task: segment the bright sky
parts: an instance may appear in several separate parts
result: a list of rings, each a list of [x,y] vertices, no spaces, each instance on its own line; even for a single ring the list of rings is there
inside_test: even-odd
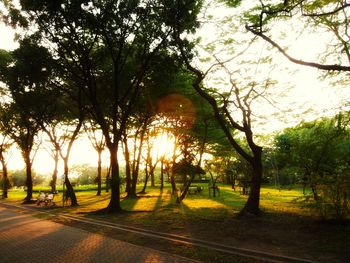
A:
[[[344,101],[349,101],[350,95],[350,90],[345,87],[331,87],[324,81],[318,79],[319,74],[317,70],[296,65],[288,61],[275,51],[269,49],[268,45],[264,45],[261,52],[271,52],[279,62],[279,67],[272,71],[271,76],[279,81],[277,94],[279,95],[273,108],[270,104],[261,105],[258,109],[258,113],[266,115],[267,119],[259,121],[260,132],[268,132],[283,127],[295,125],[300,122],[301,118],[299,115],[306,109],[312,109],[308,114],[303,114],[302,118],[309,120],[324,115],[331,115],[339,110],[339,106],[344,105]],[[97,154],[88,141],[82,139],[74,144],[70,163],[90,163],[95,166],[97,160]],[[314,58],[315,51],[324,47],[317,45],[320,41],[315,34],[295,42],[289,51],[294,54],[311,59]],[[19,46],[13,41],[15,32],[0,22],[0,49],[13,50]],[[34,164],[34,168],[40,172],[45,173],[50,173],[53,168],[53,163],[45,150],[41,149],[37,155]],[[25,165],[19,165],[20,154],[16,152],[9,162],[10,169],[21,168]],[[212,30],[208,28],[204,30],[206,36],[214,37]]]
[[[0,49],[11,50],[12,50],[18,47],[18,45],[13,42],[15,36],[13,31],[2,23],[0,25]]]

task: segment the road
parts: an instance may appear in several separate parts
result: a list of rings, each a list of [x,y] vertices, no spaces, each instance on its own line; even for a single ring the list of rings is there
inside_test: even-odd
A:
[[[86,263],[140,263],[138,262],[157,263],[165,262],[168,263],[176,262],[187,263],[194,263],[195,261],[148,248],[134,245],[107,237],[102,235],[87,232],[83,230],[52,222],[48,220],[42,220],[20,212],[0,206],[0,263],[25,263],[44,263],[66,262],[75,263],[83,262]]]

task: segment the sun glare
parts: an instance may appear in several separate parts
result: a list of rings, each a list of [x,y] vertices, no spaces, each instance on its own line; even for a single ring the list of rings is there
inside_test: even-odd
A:
[[[167,133],[162,133],[154,138],[154,143],[152,151],[152,157],[153,159],[160,158],[164,158],[168,159],[171,158],[174,148],[174,139]]]

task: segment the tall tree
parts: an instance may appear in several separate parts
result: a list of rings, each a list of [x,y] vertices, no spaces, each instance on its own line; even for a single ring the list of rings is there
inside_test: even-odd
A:
[[[7,154],[9,149],[13,143],[9,136],[4,135],[0,136],[2,137],[0,143],[0,162],[2,166],[2,178],[0,179],[2,192],[2,197],[3,199],[8,198],[8,190],[10,186],[10,181],[8,177],[7,158]]]
[[[196,26],[196,18],[200,5],[200,1],[191,1],[187,0],[180,6],[177,1],[114,1],[110,0],[98,1],[69,1],[64,0],[59,2],[43,1],[30,1],[22,0],[20,2],[24,15],[33,23],[43,39],[47,43],[51,43],[52,50],[66,73],[65,77],[75,82],[89,102],[89,110],[93,118],[100,126],[106,140],[106,145],[110,153],[111,162],[111,198],[107,208],[107,212],[116,212],[121,210],[120,201],[120,177],[119,172],[118,149],[132,108],[140,92],[144,87],[143,82],[150,65],[151,59],[162,50],[170,50],[174,44],[170,26],[174,22],[170,18],[175,13],[181,14],[181,19],[176,21],[181,32],[190,31]],[[9,0],[8,9],[16,9]],[[12,19],[18,18],[19,12],[14,11],[9,14],[17,14]]]
[[[21,152],[26,168],[26,182],[27,194],[24,200],[25,203],[30,203],[32,198],[33,190],[32,166],[34,157],[36,152],[34,147],[36,146],[35,138],[40,128],[36,121],[23,111],[23,107],[18,107],[18,105],[12,103],[6,107],[3,107],[0,114],[1,124],[1,129],[9,136],[15,141]]]
[[[214,60],[208,70],[202,71],[199,67],[193,66],[191,52],[185,47],[186,38],[180,34],[175,23],[174,28],[174,33],[177,37],[177,44],[187,67],[192,72],[194,79],[192,85],[197,92],[209,103],[213,110],[215,118],[223,130],[233,150],[235,151],[251,166],[252,170],[250,177],[250,190],[248,199],[244,207],[241,211],[241,215],[247,213],[256,215],[260,214],[260,190],[263,171],[262,160],[262,148],[256,141],[254,130],[255,115],[253,106],[266,95],[267,88],[274,83],[266,75],[261,73],[258,66],[253,68],[251,64],[255,63],[258,65],[267,60],[263,57],[253,60],[239,60],[242,54],[247,54],[247,50],[251,47],[252,40],[241,40],[239,49],[232,45],[237,43],[233,37],[228,38],[224,36],[221,42],[216,45],[210,45],[207,49],[211,58]],[[219,82],[212,82],[207,85],[211,88],[206,88],[203,82],[212,69],[221,69],[224,76]],[[228,58],[224,59],[220,57],[218,50],[228,48],[224,54],[228,54]],[[232,5],[236,5],[240,1],[230,1]],[[238,25],[233,25],[235,31]],[[241,138],[245,138],[243,143]],[[176,20],[176,16],[172,19]]]
[[[98,128],[94,123],[90,122],[89,126],[85,125],[85,130],[93,147],[96,151],[98,156],[97,175],[96,179],[97,185],[98,187],[96,196],[100,196],[101,195],[102,177],[102,153],[105,148],[105,140],[103,136]]]
[[[14,140],[20,149],[26,166],[27,180],[27,195],[24,202],[31,202],[33,185],[32,178],[32,163],[35,155],[32,151],[36,143],[34,139],[39,131],[40,127],[38,123],[31,115],[31,111],[38,106],[41,102],[36,95],[34,90],[45,86],[49,72],[46,67],[47,52],[42,48],[37,48],[32,45],[32,39],[25,39],[20,43],[20,47],[12,52],[1,52],[3,61],[0,70],[0,79],[5,83],[10,95],[11,100],[4,104],[1,114],[1,119],[4,131]]]

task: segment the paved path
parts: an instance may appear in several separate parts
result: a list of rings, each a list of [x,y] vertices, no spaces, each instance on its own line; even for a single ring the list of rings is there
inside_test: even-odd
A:
[[[188,259],[165,253],[151,249],[134,245],[107,237],[71,227],[52,222],[47,220],[42,220],[0,206],[0,263],[8,263],[12,262],[21,263],[50,263],[61,262],[78,263],[82,262],[87,263],[137,263],[142,262],[153,263],[164,262],[168,263],[177,262],[185,263],[196,262]]]

